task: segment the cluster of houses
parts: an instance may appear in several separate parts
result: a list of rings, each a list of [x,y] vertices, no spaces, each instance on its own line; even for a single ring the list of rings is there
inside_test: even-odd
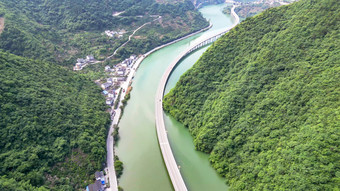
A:
[[[82,70],[87,64],[92,63],[96,61],[94,58],[95,57],[91,55],[87,55],[85,59],[81,58],[79,58],[78,57],[77,62],[73,68],[73,70]]]
[[[256,0],[258,1],[242,2],[232,2],[236,5],[254,5],[265,4],[273,6],[273,5],[278,4],[285,5],[296,1],[298,0]]]
[[[126,81],[127,77],[131,71],[134,62],[136,61],[137,57],[136,55],[131,56],[120,63],[111,68],[110,66],[106,66],[104,71],[110,73],[110,77],[106,79],[106,82],[105,82],[100,85],[103,90],[102,94],[106,96],[106,104],[112,106],[113,106],[117,94],[117,90],[124,81]]]
[[[106,187],[105,182],[105,177],[103,173],[103,171],[97,171],[96,173],[95,171],[95,176],[96,180],[95,183],[91,184],[86,187],[86,191],[104,191],[105,187]]]
[[[106,96],[106,104],[112,106],[116,97],[116,93],[117,94],[115,89],[110,89],[112,90],[105,90],[103,91],[103,95]],[[102,87],[104,90],[103,86]],[[106,84],[105,82],[104,84]]]
[[[125,33],[124,31],[119,31],[121,32],[107,30],[106,29],[105,34],[110,37],[115,37],[122,38]]]

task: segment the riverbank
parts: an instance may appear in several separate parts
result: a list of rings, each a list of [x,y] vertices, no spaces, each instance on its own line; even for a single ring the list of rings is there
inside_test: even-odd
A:
[[[170,177],[175,190],[187,190],[187,189],[174,156],[167,136],[167,131],[165,127],[163,112],[163,106],[162,102],[166,85],[169,78],[173,70],[182,58],[193,51],[201,47],[197,47],[197,45],[202,44],[207,41],[212,42],[210,39],[217,39],[222,34],[229,31],[229,30],[237,25],[239,21],[239,18],[235,11],[236,6],[234,4],[232,10],[232,15],[235,17],[236,21],[234,25],[221,33],[217,34],[213,36],[209,36],[197,43],[191,46],[185,51],[177,57],[167,69],[163,75],[160,81],[156,95],[155,102],[155,117],[157,133],[159,146]]]
[[[126,92],[122,92],[122,94],[120,98],[118,108],[116,109],[112,106],[111,110],[114,110],[115,114],[115,115],[110,126],[107,139],[107,166],[106,170],[107,174],[106,180],[109,182],[110,186],[111,187],[106,190],[117,191],[118,191],[118,181],[116,175],[116,173],[114,167],[114,140],[112,134],[114,130],[115,125],[119,125],[119,120],[121,116],[122,112],[120,106],[122,106],[122,101],[124,98],[127,92],[125,91]],[[140,56],[134,64],[131,71],[128,76],[127,79],[121,86],[117,91],[120,91],[120,89],[124,89],[127,90],[133,79],[140,65],[143,61],[146,58],[150,55],[158,50],[190,37],[205,31],[211,28],[212,27],[212,23],[210,23],[210,25],[198,31],[192,33],[180,38],[165,44],[157,47],[146,53]]]
[[[221,10],[226,5],[224,4],[203,7],[200,11],[207,20],[210,20],[213,25],[210,30],[191,37],[161,49],[151,54],[141,63],[133,80],[133,90],[129,101],[124,110],[124,114],[119,123],[119,128],[120,140],[116,143],[115,152],[124,163],[124,172],[119,180],[119,184],[127,191],[132,191],[136,190],[145,191],[154,190],[173,191],[173,187],[169,178],[168,173],[161,154],[155,129],[154,106],[155,94],[162,74],[171,63],[172,59],[178,56],[181,52],[186,50],[190,45],[212,33],[217,34],[233,24],[232,16],[223,14]],[[227,186],[210,165],[207,158],[202,158],[201,154],[194,150],[190,135],[186,137],[181,136],[181,139],[185,139],[187,145],[178,145],[179,147],[187,149],[179,152],[190,153],[187,157],[195,163],[192,171],[191,164],[178,163],[181,165],[181,173],[185,170],[190,169],[189,173],[182,175],[189,190],[201,191],[208,190],[206,185],[215,190],[226,190]],[[173,142],[169,140],[171,144],[177,145],[178,141]],[[191,62],[193,63],[200,57],[198,56]],[[176,150],[175,156],[177,161],[178,152]],[[198,177],[192,180],[192,176]],[[198,52],[203,53],[200,49]],[[177,67],[181,68],[182,64]],[[188,55],[189,58],[193,55]],[[179,158],[180,162],[183,159]]]
[[[135,33],[141,29],[145,26],[151,24],[151,23],[156,21],[162,19],[162,16],[158,15],[155,15],[159,18],[157,18],[152,21],[145,23],[133,31],[133,33],[127,38],[129,39],[117,48],[115,50],[113,54],[107,57],[103,60],[99,61],[100,60],[94,60],[90,62],[86,61],[86,63],[79,63],[77,62],[73,68],[74,71],[78,71],[83,69],[89,65],[90,65],[107,62],[107,61],[111,59],[117,54],[118,50],[125,46],[126,44],[130,42]],[[178,42],[182,40],[190,37],[197,34],[209,29],[213,26],[211,25],[213,24],[209,23],[209,26],[194,32],[188,34],[184,36],[177,39],[172,40],[172,41],[156,47],[148,52],[141,55],[147,56],[152,53],[162,48],[170,45],[174,43]]]

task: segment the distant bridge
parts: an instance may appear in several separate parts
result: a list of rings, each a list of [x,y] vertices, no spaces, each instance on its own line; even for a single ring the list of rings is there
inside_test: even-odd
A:
[[[200,42],[193,47],[185,53],[189,54],[194,51],[202,47],[214,42],[219,38],[228,32],[229,32],[230,28],[228,31],[225,31],[216,35],[213,35],[215,36],[208,38],[210,39],[203,40],[205,41]]]
[[[208,37],[201,41],[193,45],[186,51],[182,53],[184,55],[179,55],[183,57],[200,48],[214,42],[219,38],[230,31],[233,28],[238,24],[240,20],[238,15],[235,13],[235,9],[236,7],[234,4],[231,10],[231,14],[236,20],[234,24],[230,27],[224,31],[220,33],[216,34],[213,35]],[[178,62],[180,59],[178,60],[174,60]]]
[[[163,100],[164,93],[165,87],[172,71],[182,58],[194,51],[202,47],[215,41],[224,34],[234,27],[239,23],[239,17],[234,11],[236,7],[235,4],[231,10],[231,14],[235,17],[236,21],[231,27],[220,33],[216,35],[212,35],[197,43],[191,46],[185,51],[177,57],[167,69],[163,75],[160,81],[158,89],[156,93],[155,104],[155,115],[156,125],[158,140],[159,144],[165,164],[173,186],[176,191],[187,191],[187,189],[178,167],[172,152],[168,139],[164,121],[162,100]]]

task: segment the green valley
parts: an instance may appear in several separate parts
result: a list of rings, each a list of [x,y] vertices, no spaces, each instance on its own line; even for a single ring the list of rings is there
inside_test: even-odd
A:
[[[210,154],[210,163],[226,180],[232,190],[338,190],[340,183],[340,156],[339,152],[340,122],[340,62],[340,37],[339,33],[340,5],[337,0],[301,0],[290,5],[270,9],[252,18],[248,18],[212,45],[192,68],[183,75],[177,85],[164,99],[164,109],[190,129],[193,136],[196,149]]]
[[[173,169],[184,183],[179,187],[191,190],[292,190],[340,190],[340,34],[340,3],[336,0],[239,0],[227,3],[223,0],[0,0],[0,190],[58,191],[85,190],[142,190],[174,190],[177,180],[169,178]],[[177,56],[209,35],[217,34],[231,26],[235,27],[213,43],[183,58],[167,81],[167,92],[177,82],[176,86],[164,97],[163,108],[170,115],[163,115],[163,110],[153,104],[162,105],[160,101],[163,94],[155,96],[157,85],[161,80],[161,75]],[[162,137],[167,142],[161,141],[155,132],[155,114],[165,117]],[[173,168],[166,167],[166,159],[159,150],[163,145],[167,145],[168,157],[174,156]],[[236,27],[235,11],[245,19]],[[229,14],[231,5],[234,17]]]

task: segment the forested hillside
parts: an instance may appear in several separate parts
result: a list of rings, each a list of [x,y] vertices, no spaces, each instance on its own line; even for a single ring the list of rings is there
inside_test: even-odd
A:
[[[0,154],[0,177],[0,190],[13,190],[13,184],[17,185],[15,189],[20,190],[20,185],[27,190],[32,186],[38,187],[42,186],[49,187],[53,190],[71,190],[84,188],[86,184],[91,183],[94,171],[101,169],[106,155],[106,140],[109,117],[105,111],[106,107],[104,100],[100,93],[100,89],[95,84],[84,77],[52,64],[28,59],[0,51]]]
[[[210,25],[195,8],[189,0],[168,3],[150,0],[0,0],[0,7],[0,186],[0,190],[80,190],[92,182],[94,172],[102,169],[106,156],[105,145],[110,116],[106,111],[105,99],[100,95],[101,89],[85,75],[75,74],[68,70],[75,62],[76,58],[83,58],[87,55],[94,55],[97,60],[103,60],[113,53],[116,48],[121,46],[135,30],[146,23],[151,23],[138,32],[130,42],[120,50],[114,58],[102,64],[115,63],[133,54],[145,53],[155,47]],[[114,31],[120,36],[110,37],[104,34],[105,30]]]
[[[200,7],[205,6],[203,5],[214,4],[218,4],[223,3],[226,1],[224,0],[191,0],[195,6],[199,8]]]
[[[17,55],[48,61],[56,62],[62,65],[73,65],[77,57],[84,57],[87,55],[92,54],[97,58],[103,59],[113,53],[114,50],[126,41],[128,36],[137,28],[143,24],[153,20],[159,15],[164,16],[161,20],[153,23],[154,27],[152,33],[145,32],[139,34],[139,38],[142,43],[147,44],[146,49],[136,49],[135,46],[138,41],[133,43],[128,44],[125,51],[129,54],[146,53],[141,51],[149,50],[165,42],[175,39],[191,32],[196,31],[208,25],[208,23],[197,10],[195,10],[193,4],[188,0],[172,4],[162,4],[158,3],[154,0],[124,0],[120,1],[112,0],[70,0],[66,1],[54,0],[2,0],[0,3],[0,17],[5,18],[5,27],[0,36],[0,48]],[[124,38],[110,38],[104,34],[104,30],[124,31]],[[125,59],[124,50],[116,56]],[[182,24],[173,24],[175,19]],[[119,16],[114,16],[114,13],[120,13]]]
[[[247,19],[212,45],[192,68],[182,76],[174,89],[164,98],[164,109],[188,127],[193,136],[196,149],[210,154],[211,165],[226,179],[232,190],[339,190],[340,180],[340,78],[340,4],[338,0],[301,0],[288,6],[270,9],[252,18]]]

